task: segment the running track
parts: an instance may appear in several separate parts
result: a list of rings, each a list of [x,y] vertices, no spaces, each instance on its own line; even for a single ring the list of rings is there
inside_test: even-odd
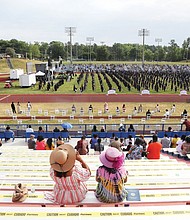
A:
[[[181,102],[190,102],[190,95],[181,95],[169,94],[165,95],[161,94],[143,95],[137,94],[114,94],[110,95],[102,94],[24,94],[20,95],[0,95],[0,103],[5,103],[18,102],[24,103],[29,101],[32,103],[45,103],[60,102],[64,103],[65,102],[77,103],[78,102],[90,102],[88,103],[95,102],[124,102],[122,103],[131,102],[174,102],[172,103]]]

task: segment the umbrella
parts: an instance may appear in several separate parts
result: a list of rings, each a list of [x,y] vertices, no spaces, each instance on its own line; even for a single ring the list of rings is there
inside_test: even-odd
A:
[[[64,123],[61,125],[63,129],[64,128],[69,129],[73,127],[70,123],[66,122],[67,123]]]

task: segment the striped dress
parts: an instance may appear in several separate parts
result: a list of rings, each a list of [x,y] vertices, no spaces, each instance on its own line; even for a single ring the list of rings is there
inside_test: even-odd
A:
[[[100,166],[97,170],[97,171],[96,175],[99,180],[95,193],[95,195],[99,201],[107,203],[122,202],[125,198],[126,200],[127,192],[124,187],[124,180],[126,177],[128,172],[126,170],[124,166],[121,167],[117,169],[111,169],[104,166]]]
[[[82,168],[80,164],[76,164],[73,168],[72,174],[71,176],[59,178],[54,175],[54,171],[51,167],[50,170],[50,174],[51,178],[55,181],[54,190],[51,192],[45,192],[45,199],[47,199],[57,204],[70,204],[79,202],[83,200],[84,199],[87,192],[87,187],[85,183],[89,178],[90,174],[89,170]]]

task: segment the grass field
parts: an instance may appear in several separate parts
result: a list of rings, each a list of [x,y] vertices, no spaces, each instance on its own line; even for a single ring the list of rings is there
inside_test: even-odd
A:
[[[58,123],[58,117],[62,117],[62,110],[65,110],[68,119],[63,119],[63,121],[68,121],[74,124],[79,124],[79,119],[76,119],[76,116],[80,117],[80,119],[83,119],[83,123],[87,124],[92,123],[100,124],[100,119],[84,119],[82,118],[85,116],[89,116],[88,111],[89,103],[34,103],[33,102],[32,107],[31,116],[44,116],[44,111],[48,111],[48,116],[49,116],[47,120],[43,120],[43,123]],[[112,120],[104,119],[104,123],[108,124],[113,123],[120,123],[122,119],[113,119],[116,115],[116,107],[119,107],[121,112],[119,117],[126,117],[125,123],[140,123],[142,118],[145,118],[145,114],[148,109],[154,111],[157,103],[125,103],[126,105],[126,112],[122,114],[122,107],[123,103],[120,102],[116,103],[109,103],[109,113],[104,113],[104,109],[103,107],[104,103],[91,103],[94,109],[93,116],[98,116],[98,110],[103,112],[100,116],[105,116],[112,115]],[[156,116],[164,117],[165,110],[169,108],[169,111],[174,103],[158,103],[161,111],[153,114]],[[177,103],[176,106],[176,111],[171,116],[180,116],[184,109],[189,109],[189,103]],[[8,111],[11,111],[10,104],[4,104],[0,103],[0,117],[9,116]],[[127,119],[128,115],[133,115],[133,110],[136,105],[137,109],[140,104],[142,104],[143,108],[143,112],[136,114],[141,117],[135,120],[135,118]],[[73,114],[71,108],[73,104],[75,105],[77,111],[75,115],[75,119],[70,121],[69,116]],[[174,119],[170,118],[164,123],[181,123],[181,119]],[[22,119],[22,123],[27,123],[34,124],[38,123],[38,120],[26,120]],[[146,121],[146,123],[161,123],[161,119],[151,119]],[[2,119],[0,123],[17,123],[17,120],[8,120]],[[26,103],[21,103],[21,109],[26,111]],[[84,115],[80,116],[80,108],[83,107],[84,111]],[[27,115],[23,114],[17,114],[18,118]],[[55,116],[55,119],[50,120],[50,116]]]

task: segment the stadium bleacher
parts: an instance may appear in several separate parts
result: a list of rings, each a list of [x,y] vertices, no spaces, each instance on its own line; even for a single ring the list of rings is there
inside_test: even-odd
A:
[[[133,219],[138,215],[138,219],[152,219],[181,217],[186,218],[190,215],[189,207],[190,201],[190,165],[184,161],[180,161],[175,157],[168,156],[168,153],[163,153],[160,160],[149,160],[145,159],[132,161],[126,160],[125,165],[129,173],[127,182],[125,185],[127,189],[134,189],[139,191],[140,197],[140,201],[130,201],[126,200],[118,204],[107,204],[101,203],[94,197],[94,191],[96,187],[95,174],[96,169],[100,165],[98,156],[91,151],[89,155],[83,155],[84,159],[91,168],[92,172],[91,178],[87,181],[87,186],[89,190],[86,197],[82,202],[63,207],[53,204],[44,198],[44,191],[51,191],[54,184],[49,175],[49,156],[52,151],[36,151],[27,149],[27,144],[24,139],[17,139],[13,142],[11,141],[4,143],[0,150],[1,153],[0,158],[0,219],[3,215],[4,219],[12,216],[16,219],[24,216],[27,220],[32,216],[41,217],[41,219],[51,219],[56,216],[61,217],[67,217],[70,219],[85,219],[90,216],[94,219],[103,218],[110,216],[115,217]],[[28,189],[28,196],[24,202],[20,203],[13,203],[12,198],[15,184],[22,182]],[[75,146],[77,140],[72,138],[69,142]],[[44,208],[46,205],[48,209]],[[111,206],[115,208],[110,209]]]

